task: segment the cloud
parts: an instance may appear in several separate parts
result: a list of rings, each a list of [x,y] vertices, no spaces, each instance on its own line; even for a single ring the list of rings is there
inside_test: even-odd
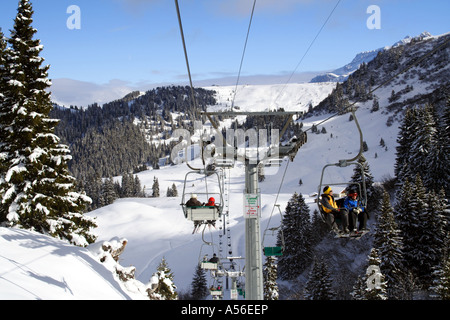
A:
[[[94,103],[101,105],[105,103],[110,102],[123,97],[127,94],[138,89],[135,85],[121,80],[112,80],[105,84],[99,84],[90,82],[64,78],[59,79],[52,79],[52,85],[50,89],[52,93],[52,101],[56,103],[67,107],[71,106],[86,107]],[[144,90],[152,86],[149,84],[142,83],[138,85]]]
[[[75,106],[80,107],[87,107],[95,103],[100,105],[122,98],[129,93],[133,91],[147,91],[161,86],[178,85],[184,86],[189,85],[188,77],[185,75],[179,77],[179,81],[160,83],[152,83],[144,81],[133,83],[117,79],[111,80],[108,83],[102,84],[65,78],[52,79],[52,85],[50,89],[52,102],[65,107]],[[308,82],[315,76],[324,72],[315,71],[298,73],[292,75],[286,72],[275,75],[245,75],[241,76],[239,84],[253,84],[253,85],[286,83],[290,75],[292,76],[291,82]],[[229,73],[221,73],[217,73],[211,74],[207,77],[204,75],[195,78],[193,81],[194,87],[202,87],[214,85],[230,86],[234,86],[237,80],[236,75]]]

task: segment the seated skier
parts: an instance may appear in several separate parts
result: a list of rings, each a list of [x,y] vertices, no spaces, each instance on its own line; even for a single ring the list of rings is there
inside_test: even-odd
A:
[[[342,222],[342,233],[349,233],[348,224],[348,214],[347,210],[343,209],[341,210],[334,199],[333,192],[330,186],[326,186],[323,190],[323,194],[321,196],[321,206],[326,215],[326,219],[327,223],[334,232],[339,233],[339,230],[336,223],[336,218],[340,218]]]

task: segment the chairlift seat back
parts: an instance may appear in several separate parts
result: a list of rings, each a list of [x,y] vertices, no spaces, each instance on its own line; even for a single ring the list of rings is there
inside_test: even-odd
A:
[[[210,294],[213,296],[220,296],[222,295],[222,291],[220,290],[210,290]]]
[[[216,270],[218,269],[218,265],[217,263],[209,262],[201,262],[201,268],[207,270]]]
[[[218,207],[213,206],[209,207],[210,206],[188,207],[184,206],[185,214],[185,216],[188,220],[193,221],[204,221],[206,220],[211,221],[215,221],[219,219],[220,217],[220,211]]]
[[[264,255],[267,256],[282,256],[282,247],[264,247]]]
[[[215,158],[214,161],[215,166],[221,168],[233,168],[235,163],[234,164],[234,159],[220,158]]]

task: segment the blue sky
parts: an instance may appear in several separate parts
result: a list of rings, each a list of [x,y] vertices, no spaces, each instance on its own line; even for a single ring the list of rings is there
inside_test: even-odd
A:
[[[174,0],[33,0],[35,13],[33,26],[38,30],[37,36],[45,47],[42,55],[51,66],[49,76],[54,82],[53,92],[59,101],[70,100],[107,102],[113,93],[119,96],[131,89],[145,90],[157,84],[188,84],[186,68]],[[278,76],[287,79],[294,70],[301,72],[333,70],[350,62],[357,53],[390,45],[408,35],[415,36],[427,31],[434,35],[450,32],[450,0],[341,0],[330,19],[299,66],[299,62],[321,27],[339,0],[257,0],[254,16],[241,76]],[[179,0],[190,63],[194,84],[216,83],[217,79],[227,77],[231,85],[236,81],[250,17],[253,0]],[[8,37],[16,13],[18,0],[2,0],[0,6],[0,26]],[[81,29],[68,29],[67,20],[73,15],[66,10],[73,4],[80,8]],[[373,15],[366,10],[373,4],[380,8],[380,29],[369,29],[366,21]]]

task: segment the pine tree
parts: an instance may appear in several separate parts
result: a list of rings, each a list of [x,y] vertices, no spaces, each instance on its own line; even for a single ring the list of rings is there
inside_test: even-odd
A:
[[[164,257],[162,259],[157,269],[156,275],[159,281],[158,288],[155,292],[161,296],[162,300],[178,300],[178,295],[176,291],[176,287],[173,282],[173,275]]]
[[[428,286],[432,280],[431,275],[433,271],[440,263],[445,252],[445,245],[447,235],[445,231],[445,222],[444,213],[445,209],[443,202],[435,192],[433,191],[425,194],[425,210],[421,212],[420,219],[422,222],[422,234],[420,246],[422,247],[422,251],[425,258],[422,262],[421,270],[424,275],[424,281]]]
[[[367,198],[367,208],[368,212],[372,210],[376,210],[378,207],[380,196],[381,196],[374,186],[374,179],[372,174],[371,174],[369,165],[365,157],[361,156],[358,160],[358,162],[363,168],[362,172],[360,166],[355,166],[352,177],[351,178],[351,182],[359,184],[362,189],[362,174],[364,174],[364,179],[366,188]]]
[[[152,188],[152,197],[158,197],[160,196],[159,185],[158,179],[155,176],[154,178]]]
[[[378,253],[376,249],[372,249],[369,256],[369,265],[366,271],[366,281],[367,287],[365,293],[365,299],[370,300],[387,300],[386,291],[386,283],[385,278],[380,269],[380,261]]]
[[[365,300],[365,296],[366,282],[364,278],[365,277],[358,276],[357,280],[354,286],[353,285],[353,290],[351,293],[352,299],[355,300]]]
[[[395,207],[396,215],[403,240],[405,265],[422,284],[428,286],[431,280],[430,276],[434,267],[440,262],[443,252],[443,248],[447,238],[447,234],[445,230],[445,208],[444,201],[437,196],[434,192],[427,193],[422,181],[421,176],[417,174],[414,185],[411,185],[407,179],[397,197],[398,202]]]
[[[143,197],[143,191],[139,177],[137,175],[134,177],[133,188],[133,197]]]
[[[286,280],[292,280],[299,276],[307,267],[311,263],[312,257],[311,232],[312,230],[310,218],[309,208],[301,194],[294,193],[287,205],[283,218],[281,230],[278,232],[277,246],[282,246],[281,236],[284,236],[284,248],[283,255],[279,257],[278,268],[278,274],[281,279]]]
[[[4,92],[6,91],[7,85],[8,73],[6,68],[7,62],[7,41],[0,27],[0,112],[3,113],[3,109],[2,109],[4,97]]]
[[[102,193],[104,200],[104,204],[107,205],[112,204],[118,197],[117,193],[116,193],[114,181],[112,177],[111,177],[107,179],[106,179],[102,187]]]
[[[395,218],[396,218],[400,231],[400,235],[403,239],[404,265],[410,271],[414,263],[414,253],[411,252],[417,247],[418,240],[417,236],[421,233],[418,215],[415,212],[413,201],[414,195],[413,187],[407,178],[395,197],[397,201],[394,207]]]
[[[320,242],[324,237],[325,235],[329,233],[328,227],[327,225],[322,219],[317,209],[313,210],[312,223],[311,245],[314,246]]]
[[[82,215],[86,206],[91,200],[83,193],[75,192],[75,180],[68,171],[67,163],[71,158],[68,147],[60,143],[60,139],[54,133],[58,121],[48,117],[52,107],[50,95],[46,90],[51,84],[47,77],[49,66],[41,67],[44,60],[39,55],[43,48],[39,40],[32,39],[37,31],[31,26],[33,11],[31,3],[27,0],[20,0],[13,30],[9,40],[11,47],[8,64],[6,68],[9,72],[9,77],[4,95],[0,123],[2,134],[2,143],[0,147],[1,170],[0,174],[1,222],[48,234],[62,239],[66,239],[75,244],[84,246],[94,241],[95,237],[90,230],[96,226],[94,220]]]
[[[420,174],[426,183],[428,179],[427,175],[430,169],[429,156],[432,149],[437,150],[435,149],[436,141],[436,124],[434,121],[430,106],[425,106],[427,107],[416,110],[415,129],[413,133],[413,142],[410,146],[410,156],[408,159],[409,165],[412,169],[413,176],[411,178],[415,177],[416,174]],[[432,152],[434,155],[436,152]]]
[[[440,159],[443,164],[447,164],[441,173],[441,177],[435,177],[436,181],[440,181],[441,187],[445,192],[447,198],[450,199],[450,179],[447,178],[450,176],[450,168],[447,163],[450,163],[450,97],[448,97],[447,100],[446,108],[444,108],[443,116],[441,118],[441,125],[438,129],[438,149],[443,147],[443,151],[439,151],[441,155],[439,159]],[[436,192],[441,191],[435,189]]]
[[[263,275],[264,283],[264,300],[278,300],[279,297],[278,286],[276,281],[277,277],[277,270],[276,257],[268,256],[264,265]]]
[[[387,292],[390,299],[394,298],[399,299],[401,292],[397,286],[401,281],[404,276],[402,264],[403,260],[403,247],[402,240],[400,236],[400,231],[394,218],[394,214],[393,209],[390,203],[389,193],[385,192],[383,197],[383,201],[381,211],[379,215],[374,237],[374,246],[378,251],[380,258],[380,269],[382,273],[387,281]]]
[[[311,300],[332,300],[334,296],[334,293],[332,289],[332,281],[331,276],[328,270],[328,266],[322,258],[315,259],[315,260],[306,285],[305,291],[305,295],[306,299]]]
[[[196,267],[193,280],[191,284],[191,298],[194,300],[202,300],[206,298],[208,296],[209,292],[207,285],[207,282],[205,272],[201,267],[199,263]]]
[[[171,189],[172,193],[172,197],[178,197],[178,191],[174,182]]]
[[[10,55],[10,50],[7,46],[7,41],[0,27],[0,122],[2,118],[2,117],[7,114],[8,108],[6,104],[7,91],[9,88],[8,84],[10,73],[9,69],[10,65],[8,62],[8,58]],[[5,149],[4,142],[9,134],[9,130],[1,123],[0,124],[0,151]],[[0,177],[3,177],[6,172],[7,168],[6,163],[2,158],[7,155],[2,152],[0,159]],[[6,215],[7,217],[8,212],[4,210],[4,208],[0,205],[0,223],[7,220]]]
[[[399,129],[399,132],[397,140],[398,146],[396,147],[397,153],[396,152],[395,174],[400,183],[408,179],[411,181],[412,176],[410,163],[409,159],[411,151],[411,146],[413,142],[414,133],[415,129],[416,109],[407,109],[402,123]]]
[[[450,159],[450,105],[444,108],[444,113],[442,117],[440,117],[432,106],[429,107],[430,113],[434,115],[434,122],[436,125],[436,130],[434,133],[433,145],[431,145],[428,153],[424,159],[427,167],[426,175],[424,177],[424,183],[427,188],[436,192],[438,192],[443,188],[447,193],[447,197],[450,197],[450,172],[450,166],[449,168]]]
[[[441,300],[450,300],[450,255],[447,255],[447,257],[443,259],[442,263],[438,267],[433,274],[434,278],[433,285],[431,288],[432,292],[433,292],[432,297]]]

